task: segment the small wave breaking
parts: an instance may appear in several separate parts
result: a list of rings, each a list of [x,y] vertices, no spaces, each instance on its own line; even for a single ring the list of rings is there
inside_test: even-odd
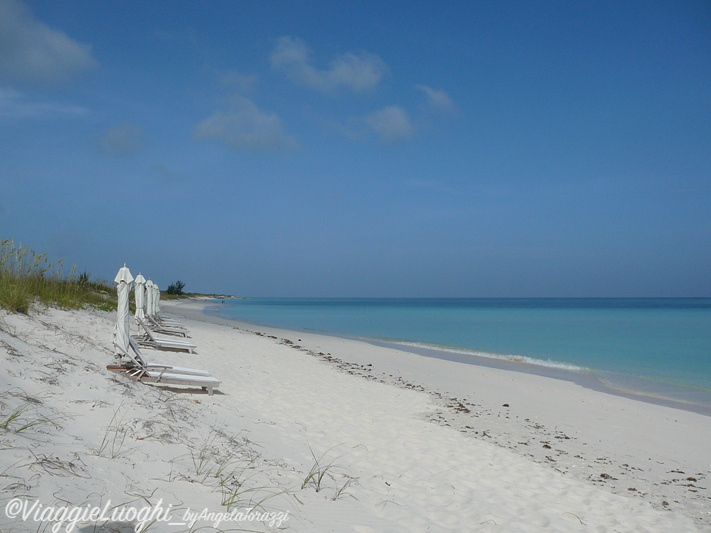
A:
[[[463,349],[425,343],[394,340],[388,339],[389,340],[379,339],[396,345],[448,353],[473,357],[479,357],[538,366],[563,370],[579,373],[586,373],[591,372],[591,369],[574,364],[550,360],[539,359],[527,356]]]

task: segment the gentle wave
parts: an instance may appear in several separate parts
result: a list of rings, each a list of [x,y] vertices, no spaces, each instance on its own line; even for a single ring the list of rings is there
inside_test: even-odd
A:
[[[591,369],[572,364],[550,360],[546,360],[512,354],[505,354],[462,349],[430,344],[426,343],[379,339],[376,339],[397,345],[430,350],[474,357],[480,357],[539,366],[560,369],[580,373],[584,373],[591,372]]]

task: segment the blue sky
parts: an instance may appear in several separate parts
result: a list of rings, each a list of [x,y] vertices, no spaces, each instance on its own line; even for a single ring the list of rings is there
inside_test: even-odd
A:
[[[226,2],[0,1],[0,235],[73,263],[97,277],[111,280],[123,262],[163,286],[181,278],[187,290],[257,296],[711,296],[711,4],[705,1],[555,2]]]

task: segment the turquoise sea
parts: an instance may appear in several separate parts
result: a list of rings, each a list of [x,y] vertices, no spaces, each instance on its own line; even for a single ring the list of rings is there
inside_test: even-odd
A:
[[[560,377],[592,376],[602,384],[617,390],[687,402],[705,412],[711,408],[711,298],[497,299],[458,299],[418,298],[409,299],[333,298],[254,298],[234,300],[209,308],[208,312],[254,324],[358,338],[374,342],[393,343],[425,355],[457,360],[465,363],[498,365],[517,370],[547,373]]]

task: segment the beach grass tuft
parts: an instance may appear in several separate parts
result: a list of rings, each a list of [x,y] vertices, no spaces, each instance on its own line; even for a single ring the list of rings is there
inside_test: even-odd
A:
[[[108,457],[115,459],[121,455],[128,433],[128,429],[124,424],[123,419],[123,415],[119,418],[119,413],[123,404],[121,404],[115,411],[105,431],[104,436],[99,446],[95,451],[97,456],[101,456],[106,452]]]
[[[61,260],[55,262],[49,259],[47,253],[39,253],[10,239],[0,241],[0,307],[14,313],[28,313],[33,302],[37,301],[45,305],[50,305],[65,309],[78,309],[88,305],[107,310],[116,309],[116,292],[103,280],[91,281],[88,272],[77,274],[75,264],[67,272]]]
[[[358,479],[347,473],[344,473],[342,467],[335,464],[336,459],[326,462],[325,458],[335,446],[329,449],[320,456],[318,458],[309,445],[310,452],[313,459],[313,464],[303,481],[301,485],[302,490],[312,485],[317,493],[323,489],[324,480],[327,476],[336,483],[335,494],[331,499],[334,501],[347,494],[346,491],[353,483],[357,483]],[[336,476],[340,476],[346,479],[340,486]]]
[[[320,492],[323,479],[330,469],[331,470],[334,466],[334,461],[332,461],[327,464],[324,463],[324,459],[330,450],[328,450],[323,454],[318,459],[309,445],[309,449],[313,458],[314,463],[304,480],[301,487],[302,490],[311,484],[314,486],[316,492]]]
[[[59,417],[49,418],[36,412],[36,407],[43,402],[38,398],[29,396],[21,390],[19,392],[13,389],[0,393],[0,398],[19,397],[23,399],[22,403],[14,407],[10,407],[0,399],[0,430],[4,430],[16,434],[21,433],[31,428],[48,425],[53,425],[59,427],[56,421],[60,418]]]
[[[342,474],[346,479],[343,485],[341,485],[339,489],[338,486],[336,492],[333,498],[334,501],[344,495],[346,490],[349,488],[352,483],[357,482],[358,479],[346,474]]]
[[[10,429],[10,426],[18,422],[21,416],[27,409],[31,405],[27,402],[25,402],[8,413],[0,414],[0,429]],[[31,421],[18,428],[12,431],[17,433],[34,425]]]

